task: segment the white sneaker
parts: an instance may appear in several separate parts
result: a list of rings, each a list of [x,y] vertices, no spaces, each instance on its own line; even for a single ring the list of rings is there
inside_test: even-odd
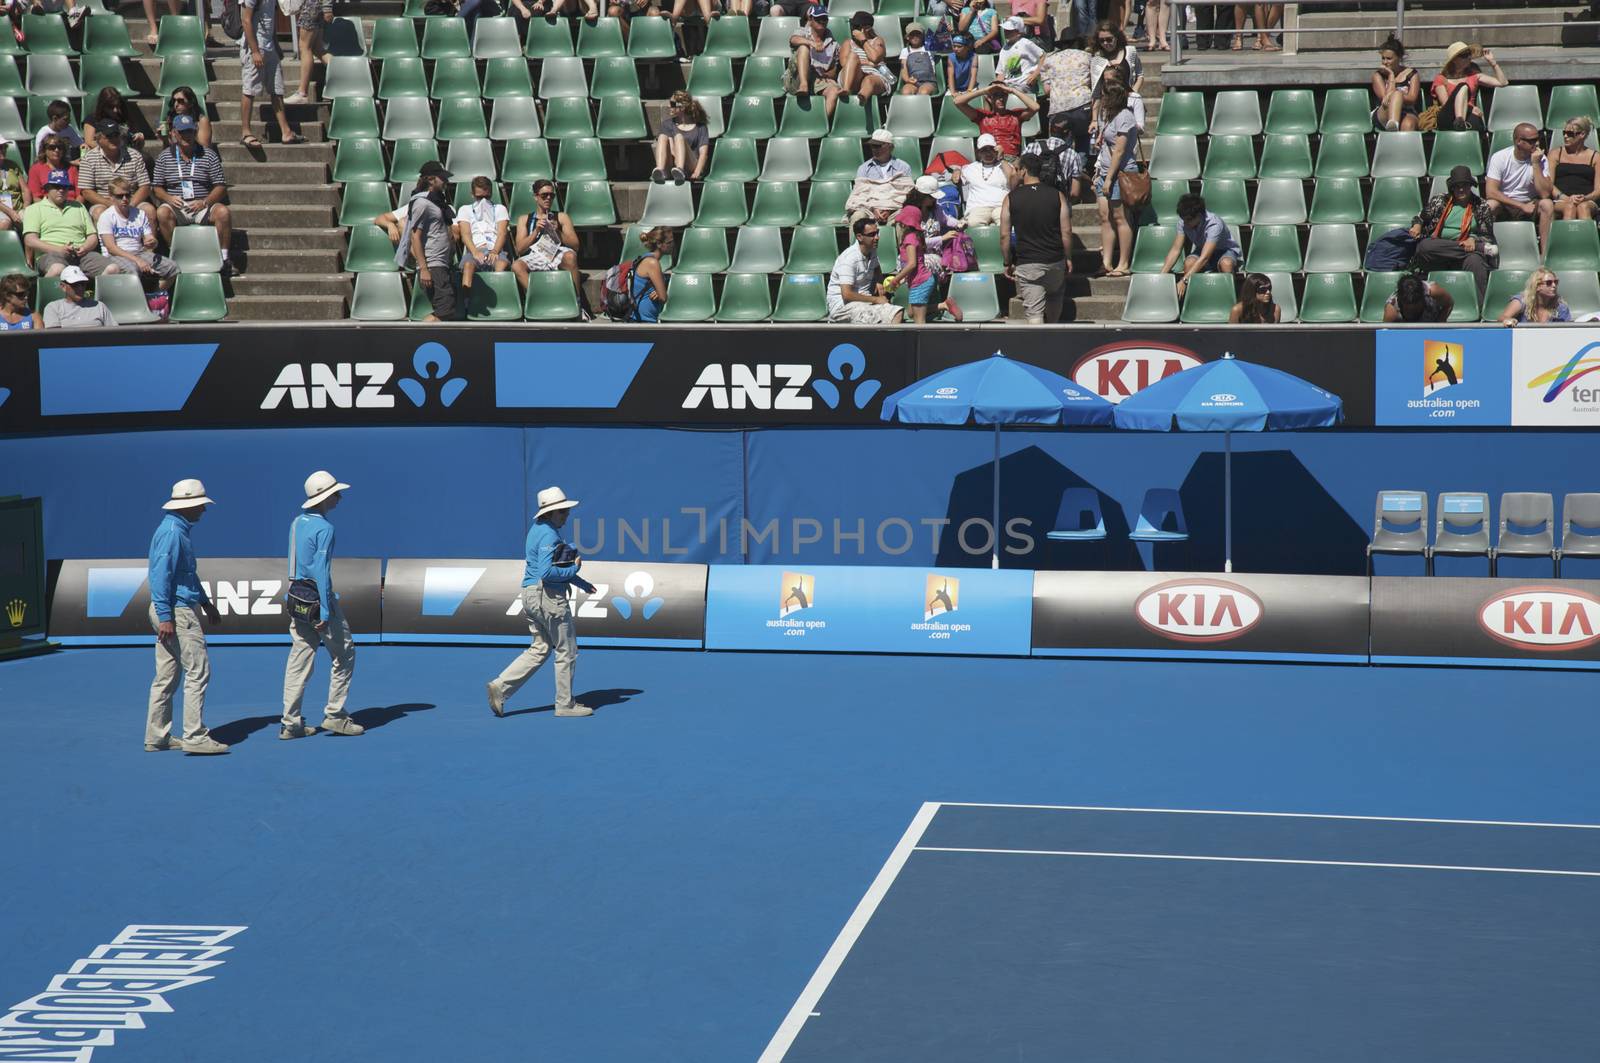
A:
[[[364,733],[364,728],[347,715],[325,717],[322,724],[322,729],[330,733],[349,736],[358,736]]]
[[[494,715],[499,718],[504,716],[504,695],[500,693],[495,681],[490,681],[487,685],[487,693],[489,705]]]
[[[569,710],[556,709],[553,715],[560,717],[584,717],[593,715],[594,710],[590,707],[575,702]]]
[[[223,754],[229,752],[229,746],[218,741],[207,735],[197,739],[183,741],[182,746],[183,751],[188,754],[210,755]]]
[[[285,97],[283,102],[287,105],[307,104],[310,100],[306,94],[298,91]]]

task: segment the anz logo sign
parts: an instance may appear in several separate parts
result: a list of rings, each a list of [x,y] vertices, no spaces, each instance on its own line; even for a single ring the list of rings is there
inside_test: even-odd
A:
[[[262,410],[276,410],[286,402],[294,410],[349,409],[388,409],[396,407],[396,394],[387,387],[393,380],[401,395],[416,408],[424,408],[436,399],[441,407],[450,408],[469,384],[464,378],[450,376],[452,358],[444,345],[432,341],[419,346],[413,354],[412,368],[417,376],[395,379],[397,368],[394,362],[289,363],[282,368],[259,405]]]
[[[698,409],[707,404],[714,410],[769,410],[810,411],[818,398],[828,409],[837,409],[846,398],[858,409],[863,409],[882,387],[879,381],[866,378],[867,360],[863,351],[855,344],[840,344],[831,351],[827,359],[828,378],[812,381],[812,366],[808,364],[734,363],[714,363],[704,366],[681,404],[682,409]],[[808,383],[814,395],[805,390]]]

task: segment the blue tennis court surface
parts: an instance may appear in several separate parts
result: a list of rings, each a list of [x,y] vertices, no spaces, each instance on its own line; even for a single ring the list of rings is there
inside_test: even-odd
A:
[[[283,648],[215,647],[206,720],[234,750],[214,759],[141,751],[149,648],[78,650],[0,665],[0,795],[9,816],[0,876],[0,1009],[31,1000],[133,926],[221,927],[212,966],[93,1052],[89,1063],[567,1060],[573,1063],[750,1063],[762,1056],[913,824],[922,825],[784,1057],[792,1061],[1354,1061],[1568,1063],[1594,1054],[1599,878],[1530,871],[1596,871],[1596,830],[1388,821],[1397,818],[1582,824],[1600,821],[1600,724],[1588,675],[1290,665],[584,650],[575,689],[599,709],[592,719],[553,719],[551,677],[542,672],[497,720],[483,704],[483,686],[514,648],[360,646],[350,706],[367,735],[278,742]],[[990,806],[1099,806],[1384,817],[1379,821]],[[0,1010],[0,1059],[53,1059],[18,1047]],[[1521,869],[1468,871],[1362,865],[1417,864]]]

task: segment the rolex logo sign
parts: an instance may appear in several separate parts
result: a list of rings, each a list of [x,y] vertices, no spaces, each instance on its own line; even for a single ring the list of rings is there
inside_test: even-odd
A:
[[[26,617],[27,609],[27,602],[21,599],[13,599],[6,604],[6,615],[12,628],[18,628],[22,626]]]

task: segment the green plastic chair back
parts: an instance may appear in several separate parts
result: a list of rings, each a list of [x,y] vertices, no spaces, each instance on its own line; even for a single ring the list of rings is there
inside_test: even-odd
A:
[[[772,316],[773,321],[795,323],[824,321],[827,317],[825,276],[818,274],[789,274],[782,277],[779,282],[777,299]]]
[[[1250,213],[1244,180],[1236,178],[1218,178],[1202,181],[1201,194],[1209,209],[1231,225],[1237,226],[1249,223]]]
[[[627,263],[648,253],[640,241],[640,236],[648,230],[641,226],[629,226],[624,231],[622,252],[618,259],[618,263]],[[672,255],[664,254],[660,261],[662,270],[670,272],[675,267],[675,263]]]
[[[976,158],[975,141],[972,137],[940,136],[935,135],[932,139],[929,148],[929,163],[933,162],[941,153],[954,152],[962,155],[969,160]]]
[[[332,177],[335,182],[376,181],[386,180],[387,173],[381,141],[371,138],[349,138],[338,141]]]
[[[1570,271],[1586,271],[1592,273],[1600,269],[1600,236],[1593,221],[1568,221],[1556,220],[1551,224],[1545,256],[1545,267],[1560,273]]]
[[[1541,266],[1541,257],[1537,241],[1535,224],[1531,222],[1499,221],[1494,226],[1495,241],[1499,249],[1498,268],[1530,271]]]
[[[1411,222],[1420,212],[1423,205],[1419,186],[1415,177],[1390,177],[1374,179],[1367,214],[1368,222],[1376,228],[1382,225],[1383,229],[1409,226]]]
[[[893,97],[888,109],[887,128],[896,136],[926,138],[934,135],[935,123],[932,96],[920,95],[911,96],[899,95]]]
[[[344,258],[344,270],[348,272],[395,272],[399,268],[395,262],[396,249],[384,231],[375,225],[369,223],[352,225]]]
[[[1274,273],[1264,274],[1271,280],[1273,289],[1273,299],[1280,309],[1280,323],[1292,323],[1298,320],[1299,307],[1294,284],[1294,275],[1287,273]]]
[[[439,105],[438,123],[435,135],[438,139],[445,140],[488,138],[488,132],[481,101],[473,98],[454,98],[441,101]]]
[[[1157,225],[1143,226],[1137,230],[1132,265],[1134,273],[1161,273],[1166,256],[1178,234],[1177,226]],[[1181,254],[1173,269],[1181,265]]]
[[[130,57],[138,53],[132,45],[127,26],[121,15],[106,13],[85,20],[83,54],[98,54]]]
[[[36,272],[27,263],[20,235],[14,230],[0,231],[0,276],[12,274],[20,274],[31,277]]]
[[[739,229],[728,271],[732,273],[755,273],[764,274],[778,272],[784,268],[785,258],[780,229],[773,226],[762,227],[748,225]]]
[[[760,20],[760,27],[752,55],[787,59],[790,53],[789,38],[799,32],[799,21],[797,16],[771,16]]]
[[[746,60],[738,92],[738,96],[757,96],[775,98],[786,95],[783,88],[782,77],[786,61],[785,57],[758,55]]]
[[[809,184],[803,224],[812,225],[840,226],[846,224],[844,207],[852,188],[851,183],[846,181],[813,181]]]
[[[401,58],[384,60],[380,67],[377,95],[379,99],[386,100],[405,97],[427,97],[429,93],[424,68],[420,58]]]
[[[1278,89],[1272,91],[1263,131],[1269,134],[1311,134],[1319,131],[1313,91],[1305,89]]]
[[[840,252],[840,230],[832,225],[812,225],[808,224],[795,229],[791,238],[789,254],[781,269],[788,274],[829,274]]]
[[[527,292],[522,311],[523,318],[530,321],[562,321],[579,320],[581,314],[576,291],[570,277],[565,270],[529,272]]]
[[[542,63],[539,86],[539,97],[548,100],[567,97],[589,97],[588,84],[584,75],[583,60],[574,56],[546,58]]]
[[[690,323],[708,321],[715,312],[715,301],[712,276],[708,275],[673,272],[668,283],[667,300],[658,318],[663,322]]]
[[[469,58],[448,58],[435,61],[429,95],[431,99],[465,98],[482,99],[482,87],[479,81],[476,62]]]
[[[430,101],[421,97],[401,97],[389,101],[386,106],[382,131],[383,140],[392,141],[413,139],[431,139],[436,135]]]
[[[27,95],[21,74],[17,66],[15,57],[8,55],[0,55],[0,97],[23,97]],[[18,139],[12,137],[8,134],[6,139]],[[25,136],[19,139],[28,139]],[[21,129],[19,116],[18,122]]]
[[[809,141],[803,138],[774,138],[767,142],[765,159],[758,180],[762,182],[797,182],[807,180],[813,175]]]
[[[184,272],[178,277],[174,288],[169,319],[178,322],[211,322],[223,320],[228,313],[221,273],[196,273]]]
[[[164,58],[180,54],[200,55],[204,53],[205,43],[205,32],[201,18],[197,16],[162,14],[158,21],[158,42],[154,50],[155,55]]]
[[[1151,185],[1151,199],[1150,208],[1146,213],[1148,218],[1152,216],[1157,224],[1168,225],[1177,225],[1176,206],[1178,199],[1192,190],[1189,182],[1185,180],[1152,180]],[[1208,205],[1214,210],[1217,208],[1208,201]],[[1240,192],[1244,190],[1240,181]]]
[[[622,57],[627,55],[627,46],[624,40],[620,20],[612,17],[603,17],[592,22],[580,20],[578,24],[577,55],[582,58],[593,59]]]
[[[491,139],[499,142],[536,138],[542,136],[542,127],[535,100],[530,97],[494,99],[487,133]]]
[[[978,133],[978,125],[948,98],[944,98],[939,105],[935,131],[936,136],[976,137]]]
[[[467,184],[473,177],[484,176],[493,181],[498,180],[498,169],[490,141],[486,138],[462,138],[449,141],[445,167],[453,173],[456,184]]]
[[[1422,177],[1427,173],[1421,133],[1409,131],[1379,132],[1376,141],[1371,170],[1373,178],[1397,176]]]
[[[1512,297],[1520,294],[1526,285],[1531,269],[1510,269],[1502,268],[1492,271],[1481,306],[1481,321],[1494,321],[1498,319]]]
[[[369,52],[370,58],[376,60],[418,57],[420,53],[414,22],[407,18],[384,17],[374,19]]]
[[[730,261],[727,240],[727,230],[723,228],[695,226],[684,230],[678,242],[677,257],[673,267],[686,273],[715,274],[727,271]]]
[[[357,137],[376,138],[380,136],[380,126],[375,101],[369,97],[343,97],[333,100],[326,132],[327,138],[334,141]]]
[[[1492,131],[1512,130],[1517,124],[1525,122],[1539,127],[1543,121],[1538,89],[1535,84],[1507,86],[1490,90],[1487,128]]]
[[[420,54],[423,59],[437,60],[472,58],[472,49],[468,38],[465,21],[457,18],[429,18],[424,21]]]
[[[1194,135],[1157,135],[1152,149],[1148,171],[1152,179],[1175,180],[1187,180],[1199,177],[1201,172],[1197,140]],[[1254,167],[1252,159],[1249,176],[1254,176]],[[1174,306],[1174,319],[1177,310]]]
[[[1595,87],[1592,83],[1552,85],[1544,123],[1545,129],[1560,130],[1568,119],[1581,115],[1589,118],[1593,124],[1600,125],[1600,106]]]
[[[1600,279],[1595,271],[1579,271],[1557,270],[1561,298],[1568,303],[1572,315],[1575,320],[1594,313],[1600,313]]]
[[[1004,262],[1000,242],[1000,231],[998,225],[991,225],[970,228],[966,231],[972,240],[977,259],[977,267],[980,272],[998,273],[1004,270]],[[893,242],[880,240],[880,248]]]
[[[0,134],[26,148],[31,148],[32,127],[24,122],[16,100],[0,94]]]
[[[480,271],[475,273],[467,298],[467,321],[495,321],[520,320],[522,316],[522,296],[516,276],[510,271],[500,272]],[[562,270],[560,275],[571,289],[571,281]]]
[[[749,20],[738,18],[720,18],[712,21],[708,27],[703,52],[694,61],[696,67],[706,57],[730,59],[745,59],[754,53],[754,44]],[[638,26],[637,21],[633,27],[633,32],[637,32]]]
[[[385,180],[366,180],[346,183],[340,189],[341,200],[338,224],[343,227],[371,223],[373,219],[382,214],[392,212],[395,206],[392,186]]]
[[[1297,227],[1285,225],[1264,225],[1252,227],[1250,242],[1246,257],[1246,266],[1249,272],[1298,272],[1301,267],[1301,255]]]
[[[128,80],[122,58],[116,55],[99,53],[86,53],[80,58],[79,79],[84,96],[95,99],[104,87],[112,87],[125,97],[136,95]]]
[[[616,224],[617,216],[611,183],[603,180],[573,182],[568,186],[566,196],[567,200],[566,209],[576,227],[606,227]]]
[[[1318,179],[1315,185],[1309,219],[1314,224],[1341,223],[1359,224],[1366,218],[1359,180],[1353,177],[1327,177]]]
[[[1312,224],[1307,244],[1304,266],[1305,272],[1359,272],[1362,268],[1363,258],[1358,246],[1356,230],[1354,224]]]
[[[686,88],[692,95],[701,96],[727,97],[734,93],[733,69],[731,60],[725,57],[709,55],[703,55],[695,59],[689,73]],[[720,19],[712,23],[714,27],[734,20]]]
[[[1161,96],[1161,104],[1156,133],[1161,136],[1178,135],[1203,135],[1209,130],[1203,93],[1194,91],[1170,91]]]
[[[526,58],[541,59],[572,57],[576,54],[571,23],[566,19],[533,18],[528,24],[523,53]]]
[[[1322,135],[1315,171],[1316,178],[1363,178],[1368,175],[1370,168],[1367,152],[1365,134],[1345,133],[1335,133]]]
[[[524,184],[543,178],[554,178],[554,172],[547,140],[535,137],[506,141],[501,168],[503,180]]]
[[[519,57],[489,59],[485,65],[482,98],[497,101],[505,99],[530,99],[533,95],[533,87],[527,61]]]
[[[351,303],[350,316],[353,320],[368,321],[394,321],[405,320],[407,316],[407,303],[402,279],[399,273],[363,273],[356,275]]]
[[[649,184],[646,194],[645,204],[638,223],[646,229],[659,226],[678,227],[690,225],[695,216],[691,185]]]
[[[775,226],[790,228],[800,224],[802,216],[800,197],[800,185],[796,183],[762,183],[757,186],[748,224],[755,226]]]
[[[58,100],[67,104],[71,109],[74,125],[81,125],[81,100],[75,96],[65,97],[29,96],[27,103],[26,126],[21,136],[16,139],[20,142],[26,142],[26,146],[31,149],[37,130],[43,127],[48,121],[47,111],[50,104]]]
[[[630,57],[602,58],[595,61],[593,78],[590,93],[591,98],[601,99],[615,95],[627,96],[637,100],[642,97],[642,91],[635,64]]]
[[[1226,323],[1236,299],[1235,292],[1235,278],[1232,274],[1206,273],[1190,277],[1182,303],[1180,321],[1184,323]]]
[[[1469,271],[1461,271],[1436,270],[1429,273],[1428,280],[1444,288],[1454,300],[1454,306],[1447,320],[1451,322],[1474,322],[1479,320],[1479,311],[1478,296],[1475,279]]]
[[[843,180],[854,181],[856,173],[864,159],[863,147],[859,140],[829,137],[819,143],[815,170],[812,176],[813,181],[836,181]]]
[[[1254,89],[1244,90],[1225,90],[1217,93],[1214,99],[1209,132],[1214,137],[1220,135],[1234,135],[1255,136],[1261,134],[1263,126],[1259,98]],[[1163,112],[1166,105],[1163,99]]]
[[[399,140],[393,143],[388,176],[389,181],[413,186],[418,180],[420,169],[424,163],[441,161],[437,142],[431,138]],[[352,141],[341,142],[341,148]]]
[[[1447,177],[1456,165],[1466,165],[1474,175],[1483,174],[1485,167],[1481,136],[1477,131],[1439,131],[1434,134],[1433,146],[1428,165],[1428,175],[1438,177]]]
[[[764,274],[730,274],[724,278],[723,292],[715,318],[718,322],[758,322],[767,320],[771,317],[773,309],[768,276]]]
[[[694,225],[716,229],[736,228],[746,223],[749,213],[743,181],[707,180],[703,186],[699,210]]]
[[[608,174],[601,142],[593,138],[573,138],[560,141],[555,171],[555,179],[564,183],[576,180],[598,180],[607,178]]]
[[[589,99],[585,97],[564,97],[550,100],[545,104],[544,135],[548,138],[558,140],[578,138],[592,138],[595,134]]]
[[[1260,163],[1260,176],[1264,178],[1310,178],[1312,171],[1312,162],[1308,138],[1301,133],[1265,136]]]
[[[927,161],[922,152],[920,139],[913,137],[903,137],[895,136],[894,141],[893,157],[906,162],[912,174],[921,174],[925,169]]]
[[[62,16],[57,14],[38,14],[24,13],[22,17],[22,26],[26,36],[26,48],[30,57],[48,55],[75,56],[79,53],[70,43],[65,22]]]
[[[994,275],[988,273],[966,272],[951,275],[947,297],[955,300],[962,309],[964,323],[980,323],[992,321],[1002,316]]]
[[[149,308],[140,278],[134,273],[101,275],[95,282],[95,298],[106,305],[119,325],[159,323],[159,316],[152,312]]]
[[[1352,273],[1310,273],[1305,275],[1305,289],[1301,299],[1299,319],[1307,323],[1345,323],[1354,321],[1358,315]]]
[[[708,138],[714,140],[726,134],[726,125],[722,99],[717,96],[693,96],[706,112],[706,126]]]
[[[630,21],[627,44],[629,56],[637,60],[670,60],[676,58],[677,44],[669,22],[665,19],[645,17]],[[749,29],[746,20],[734,18],[713,20],[712,28],[724,22],[743,24],[743,31],[748,41]]]
[[[740,96],[733,100],[725,135],[755,140],[764,140],[776,135],[777,126],[772,99],[764,97]]]
[[[1287,224],[1293,225],[1305,222],[1307,216],[1303,182],[1297,178],[1263,178],[1258,184],[1256,201],[1251,220],[1254,224],[1282,225]],[[1356,202],[1359,208],[1359,188]]]
[[[358,97],[373,98],[375,91],[370,66],[366,58],[335,55],[327,65],[322,96],[326,100],[335,100],[345,97]]]
[[[641,103],[635,98],[620,96],[608,96],[600,100],[596,122],[597,135],[602,139],[621,140],[637,140],[645,138],[648,133],[645,116]]]
[[[72,69],[70,60],[67,56],[52,54],[28,56],[25,84],[26,91],[33,96],[51,99],[73,99],[83,95]]]
[[[1331,89],[1325,94],[1320,127],[1320,131],[1325,135],[1333,133],[1369,133],[1373,128],[1372,105],[1369,101],[1370,91],[1363,87]]]
[[[824,104],[820,97],[801,99],[790,97],[784,101],[782,117],[775,135],[818,139],[827,135],[829,123]],[[752,103],[769,102],[752,97],[735,99],[736,114],[739,103],[746,102]]]
[[[759,171],[755,143],[752,139],[726,136],[716,142],[708,175],[709,181],[733,181],[746,182],[755,180]]]
[[[472,56],[479,60],[487,60],[522,57],[522,44],[514,17],[480,17],[476,22],[472,42]]]
[[[1176,278],[1173,274],[1146,273],[1133,275],[1130,279],[1121,320],[1136,323],[1163,323],[1175,321],[1179,316],[1179,306],[1176,291]]]
[[[1384,318],[1387,300],[1393,293],[1400,277],[1405,274],[1398,271],[1369,271],[1364,274],[1363,289],[1358,315],[1358,320],[1363,323],[1381,323]]]
[[[515,236],[517,222],[522,216],[534,213],[537,206],[530,183],[510,183],[511,198],[507,206],[511,224],[511,237]],[[567,208],[561,201],[559,194],[551,205],[552,209],[560,211]],[[500,201],[499,188],[497,185],[493,198],[496,202]],[[584,182],[576,182],[568,188],[576,188]]]

